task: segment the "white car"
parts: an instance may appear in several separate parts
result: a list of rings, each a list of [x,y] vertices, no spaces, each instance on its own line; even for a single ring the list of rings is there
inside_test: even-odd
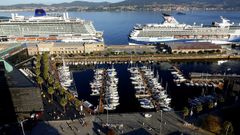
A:
[[[145,118],[149,118],[153,116],[152,115],[147,113],[145,113],[144,116]]]

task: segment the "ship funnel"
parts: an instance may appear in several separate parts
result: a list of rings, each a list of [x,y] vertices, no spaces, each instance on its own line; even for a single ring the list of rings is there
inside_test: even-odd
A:
[[[63,13],[63,19],[66,20],[66,13]]]
[[[69,19],[69,15],[67,11],[66,14],[66,18]]]
[[[15,14],[13,13],[11,14],[12,20],[15,20]]]
[[[162,14],[163,16],[164,22],[162,23],[175,24],[179,24],[178,21],[172,16],[164,13]]]
[[[35,11],[35,15],[33,16],[37,17],[46,16],[46,11],[42,9],[36,9]]]

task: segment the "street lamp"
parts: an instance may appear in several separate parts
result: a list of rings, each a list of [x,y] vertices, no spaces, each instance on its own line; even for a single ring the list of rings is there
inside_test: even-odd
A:
[[[160,110],[160,121],[161,119],[160,124],[160,130],[159,135],[161,135],[162,129],[162,110]]]
[[[24,126],[23,127],[23,122],[27,121],[29,119],[26,119],[22,121],[19,121],[20,125],[21,125],[22,133],[24,135],[25,135]]]

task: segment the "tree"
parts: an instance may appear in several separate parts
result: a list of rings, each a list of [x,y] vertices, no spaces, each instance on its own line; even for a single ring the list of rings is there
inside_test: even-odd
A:
[[[209,116],[205,117],[201,125],[203,126],[201,127],[207,130],[216,134],[219,134],[221,130],[221,123],[219,118],[215,116],[211,115],[207,115]]]
[[[63,94],[67,91],[63,88],[60,88],[60,94],[63,95],[65,95]]]
[[[48,90],[48,94],[52,95],[51,96],[52,101],[53,99],[53,95],[55,91],[54,91],[53,87],[49,87]]]
[[[81,104],[81,102],[77,99],[75,99],[74,104],[76,108],[76,110],[79,110],[79,108]]]
[[[43,59],[44,61],[48,61],[48,53],[45,52],[43,55]]]
[[[41,58],[41,55],[38,54],[36,58],[36,61],[40,62]]]
[[[212,102],[208,102],[207,107],[208,105],[208,109],[212,109],[214,107],[214,103]]]
[[[40,89],[42,89],[42,85],[44,81],[43,81],[42,77],[38,76],[36,80],[37,82],[40,87]]]
[[[185,117],[189,115],[189,109],[186,107],[184,107],[182,111],[183,112],[184,120],[185,118]]]
[[[61,91],[59,90],[61,87],[61,86],[59,82],[55,82],[54,85],[54,89]]]
[[[65,108],[67,104],[68,103],[66,98],[63,97],[62,99],[61,97],[60,104],[63,108],[64,110],[64,114],[66,112],[66,108]]]
[[[40,69],[38,68],[36,68],[35,71],[36,76],[38,77],[41,73]]]
[[[203,109],[202,105],[197,105],[196,108],[197,113],[201,112]]]
[[[48,79],[49,75],[47,70],[44,70],[43,75],[43,77],[46,81]]]
[[[232,123],[228,121],[225,121],[223,124],[222,134],[227,135],[234,135],[234,129]]]
[[[50,75],[48,79],[48,82],[51,86],[54,82],[54,78]]]
[[[224,97],[221,97],[217,100],[221,103],[224,103],[225,101]]]
[[[71,101],[75,98],[74,97],[72,93],[67,92],[66,95],[68,100]]]
[[[34,66],[38,69],[40,69],[41,65],[41,63],[37,61],[36,65]]]

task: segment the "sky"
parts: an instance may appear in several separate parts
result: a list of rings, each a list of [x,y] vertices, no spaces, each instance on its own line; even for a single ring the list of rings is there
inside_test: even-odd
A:
[[[0,6],[3,5],[7,5],[20,4],[33,3],[40,4],[38,3],[47,4],[59,3],[66,2],[79,1],[83,1],[96,2],[100,2],[104,1],[111,2],[115,2],[124,1],[122,0],[5,0],[7,1],[3,0],[0,0]]]

